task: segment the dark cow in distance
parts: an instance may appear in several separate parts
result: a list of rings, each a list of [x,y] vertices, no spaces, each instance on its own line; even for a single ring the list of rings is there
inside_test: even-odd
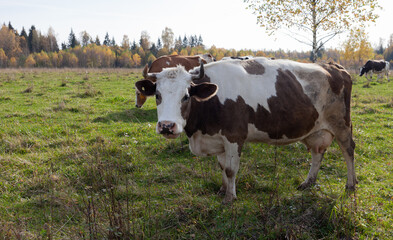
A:
[[[244,60],[219,61],[195,68],[187,72],[184,67],[166,68],[161,73],[147,74],[155,81],[143,80],[137,82],[136,86],[143,94],[156,96],[158,121],[155,131],[167,138],[176,138],[184,131],[188,136],[190,149],[194,154],[202,156],[217,156],[222,172],[223,183],[220,191],[225,193],[224,203],[230,202],[236,198],[235,180],[239,167],[241,152],[245,142],[261,142],[277,145],[284,145],[300,141],[306,145],[312,156],[312,163],[307,178],[298,188],[306,189],[315,183],[324,153],[335,137],[347,163],[347,188],[353,190],[357,182],[355,173],[354,158],[355,144],[353,140],[350,107],[352,83],[351,77],[344,68],[336,64],[308,64],[285,60],[271,60],[264,57]]]
[[[149,79],[148,73],[156,73],[161,72],[164,68],[173,67],[180,65],[184,66],[187,71],[194,68],[198,66],[202,63],[208,63],[216,60],[214,58],[211,54],[200,54],[202,55],[192,56],[166,55],[156,59],[151,65],[149,69],[147,64],[143,71],[143,76],[145,79]],[[141,108],[147,99],[147,96],[143,95],[141,92],[136,89],[136,96],[135,105],[137,108]]]
[[[364,66],[360,69],[360,76],[362,76],[365,74],[367,80],[371,80],[372,78],[373,73],[376,73],[377,75],[377,82],[379,79],[380,75],[386,75],[387,79],[389,79],[389,75],[390,63],[386,61],[382,60],[368,60]],[[368,78],[369,76],[370,78],[370,79]]]

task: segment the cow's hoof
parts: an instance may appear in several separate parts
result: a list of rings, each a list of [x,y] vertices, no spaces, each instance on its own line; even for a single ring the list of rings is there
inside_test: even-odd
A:
[[[236,198],[237,197],[231,194],[226,194],[224,199],[222,203],[225,204],[231,204]]]
[[[354,192],[356,189],[356,185],[355,184],[351,185],[348,185],[347,183],[346,187],[346,191],[350,192]]]

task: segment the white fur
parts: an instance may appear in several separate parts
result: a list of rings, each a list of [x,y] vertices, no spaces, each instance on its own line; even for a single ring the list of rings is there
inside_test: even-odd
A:
[[[168,121],[176,123],[178,128],[177,130],[179,133],[183,131],[183,127],[185,126],[186,122],[181,116],[181,100],[187,92],[189,87],[191,83],[191,75],[185,71],[184,67],[180,65],[174,68],[165,68],[162,72],[157,75],[158,80],[157,83],[157,89],[161,94],[162,99],[161,104],[157,105],[157,113],[159,122]]]

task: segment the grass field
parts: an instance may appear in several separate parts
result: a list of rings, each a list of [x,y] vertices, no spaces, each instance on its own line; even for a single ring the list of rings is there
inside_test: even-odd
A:
[[[300,191],[296,189],[306,176],[309,169],[311,156],[302,144],[276,147],[263,144],[248,144],[244,147],[237,183],[238,200],[230,205],[222,205],[223,197],[217,194],[221,184],[221,174],[216,159],[193,156],[188,149],[188,139],[184,136],[175,140],[167,140],[155,133],[156,113],[154,99],[150,99],[141,110],[134,107],[134,82],[142,77],[139,71],[121,69],[101,70],[40,69],[6,70],[0,71],[0,239],[393,239],[393,81],[380,83],[372,82],[369,88],[364,88],[364,78],[355,77],[352,96],[352,117],[355,142],[356,170],[359,182],[357,192],[349,194],[345,192],[346,172],[345,162],[336,142],[327,150],[316,184],[311,190]]]

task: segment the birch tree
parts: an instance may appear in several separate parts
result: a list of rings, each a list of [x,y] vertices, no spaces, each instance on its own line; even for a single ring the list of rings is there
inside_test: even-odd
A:
[[[257,23],[262,27],[266,29],[267,33],[272,34],[281,28],[289,36],[301,43],[308,45],[312,48],[312,53],[311,60],[315,62],[319,51],[330,40],[339,34],[351,29],[355,26],[363,28],[370,22],[374,22],[379,17],[374,11],[381,8],[378,3],[378,0],[289,0],[285,1],[279,0],[243,0],[257,17]]]

